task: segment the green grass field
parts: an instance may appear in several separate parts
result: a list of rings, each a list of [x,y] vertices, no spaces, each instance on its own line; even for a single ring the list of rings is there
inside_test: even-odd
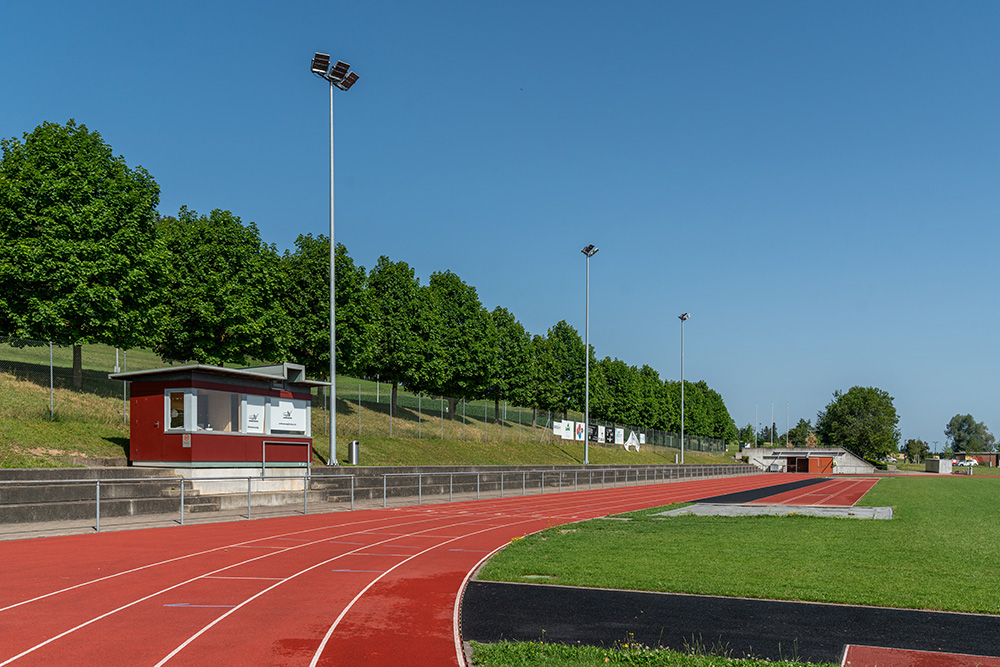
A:
[[[883,479],[864,497],[862,505],[895,507],[894,519],[886,521],[805,517],[655,517],[656,509],[626,515],[630,521],[597,520],[552,529],[524,538],[495,556],[479,574],[479,579],[501,581],[538,581],[529,575],[545,575],[547,583],[629,589],[990,613],[1000,614],[1000,599],[996,595],[992,563],[1000,561],[1000,540],[996,540],[996,518],[1000,510],[1000,478],[968,477],[897,477]]]
[[[594,520],[547,530],[518,540],[492,558],[477,576],[484,581],[538,582],[538,574],[551,584],[795,600],[1000,614],[992,564],[1000,559],[1000,540],[996,539],[996,517],[1000,509],[1000,478],[956,477],[898,477],[881,479],[859,505],[895,507],[892,521],[806,517],[655,517],[661,508],[621,515],[629,521]],[[491,667],[511,665],[601,665],[601,649],[564,648],[547,655],[530,643],[476,647],[476,664]],[[624,649],[603,664],[669,665],[734,664],[713,659],[705,663],[686,662],[688,655],[634,658]]]
[[[609,665],[644,667],[799,667],[817,663],[806,663],[795,661],[773,661],[749,659],[733,659],[712,655],[710,651],[696,650],[685,652],[652,649],[632,644],[609,648],[582,646],[566,646],[541,642],[504,642],[495,644],[473,644],[474,652],[473,664],[479,667],[602,667]]]

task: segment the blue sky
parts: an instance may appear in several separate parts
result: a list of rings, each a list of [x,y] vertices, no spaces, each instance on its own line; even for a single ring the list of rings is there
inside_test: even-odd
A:
[[[665,379],[679,377],[679,314],[685,311],[685,377],[704,380],[721,393],[738,424],[769,421],[772,401],[779,430],[802,417],[813,420],[837,389],[874,385],[894,395],[903,435],[944,444],[943,429],[953,414],[969,413],[999,433],[996,267],[1000,210],[1000,4],[993,2],[501,2],[67,2],[9,3],[0,12],[0,137],[20,136],[42,122],[75,119],[100,133],[131,164],[148,168],[161,187],[161,213],[224,208],[258,225],[265,241],[290,249],[297,235],[326,233],[328,209],[328,87],[308,72],[314,50],[350,62],[361,78],[352,91],[335,96],[337,239],[367,268],[382,254],[413,265],[423,282],[435,270],[451,270],[476,287],[485,306],[506,306],[535,334],[564,319],[584,332],[584,244],[601,247],[591,262],[591,341],[598,354],[656,368]]]

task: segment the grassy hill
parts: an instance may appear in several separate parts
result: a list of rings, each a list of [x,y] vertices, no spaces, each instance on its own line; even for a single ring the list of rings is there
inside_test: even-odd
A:
[[[445,402],[400,391],[398,408],[390,420],[387,384],[339,376],[337,380],[338,461],[345,463],[349,441],[360,439],[362,465],[579,464],[584,458],[584,443],[556,439],[542,424],[548,415],[540,414],[538,427],[533,427],[531,411],[501,406],[500,420],[496,419],[493,403],[460,403],[454,419],[448,418]],[[55,389],[49,397],[49,347],[16,348],[0,343],[0,467],[45,467],[69,465],[67,457],[122,457],[127,455],[129,432],[123,418],[123,384],[106,379],[114,366],[114,348],[86,346],[83,357],[84,391],[72,390],[70,349],[55,349]],[[594,465],[674,463],[676,450],[661,448],[627,452],[621,447],[608,447],[590,444],[589,459]],[[322,406],[313,408],[314,463],[323,463],[329,448],[327,415]],[[147,351],[130,351],[127,370],[155,368],[164,365],[156,355]],[[684,458],[687,463],[732,463],[732,457],[687,451]]]

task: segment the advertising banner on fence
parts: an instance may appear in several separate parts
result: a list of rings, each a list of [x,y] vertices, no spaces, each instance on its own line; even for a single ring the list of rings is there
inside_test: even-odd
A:
[[[580,441],[584,441],[584,434],[585,424],[582,422],[574,422],[574,439]]]
[[[635,451],[638,452],[639,450],[639,440],[633,430],[628,439],[625,443],[624,448],[628,451],[630,447],[634,447]]]
[[[625,443],[624,428],[616,428],[614,437],[615,437],[614,443],[621,445]]]

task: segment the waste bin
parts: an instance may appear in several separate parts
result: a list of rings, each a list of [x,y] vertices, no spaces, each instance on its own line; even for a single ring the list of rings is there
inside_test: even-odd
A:
[[[352,465],[359,465],[359,458],[360,442],[357,440],[355,440],[350,443],[349,448],[349,463]]]

